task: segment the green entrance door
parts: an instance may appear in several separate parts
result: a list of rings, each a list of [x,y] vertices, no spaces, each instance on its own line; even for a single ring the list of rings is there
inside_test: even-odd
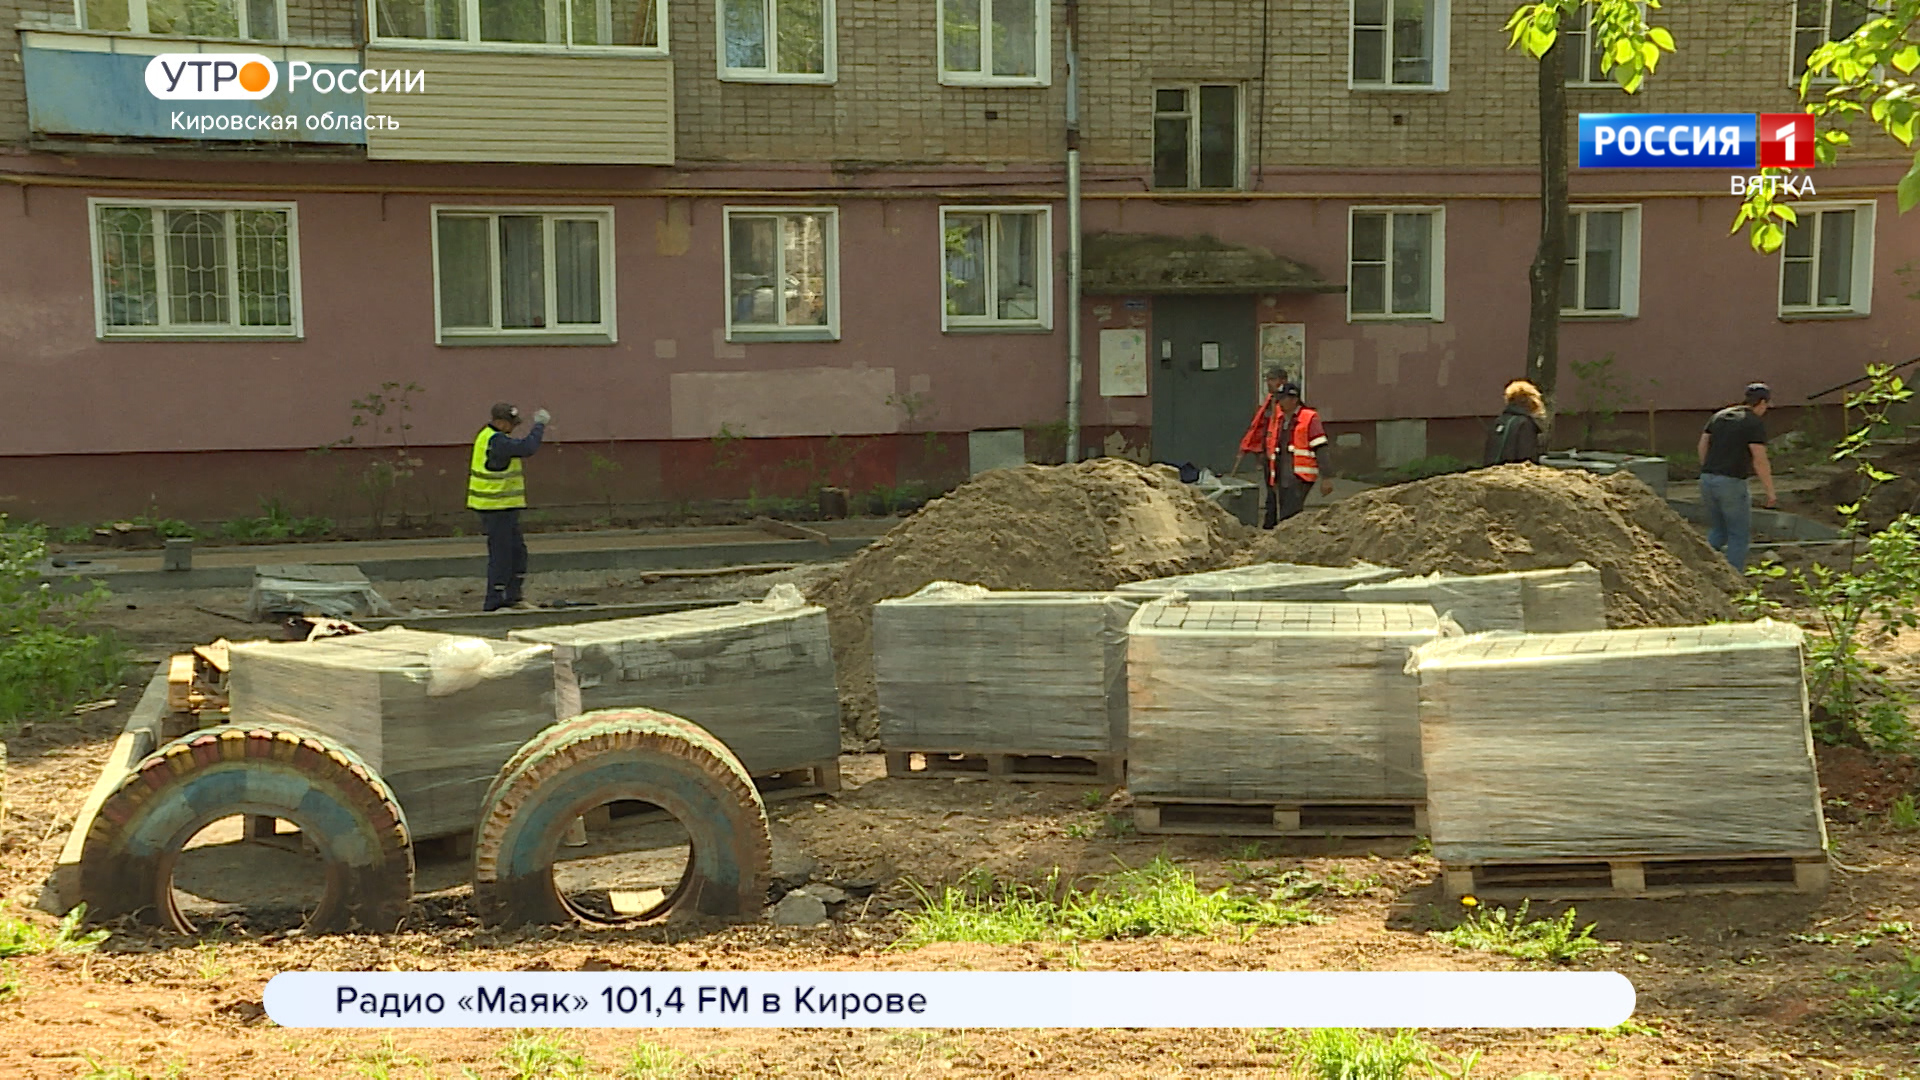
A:
[[[1233,466],[1239,439],[1258,404],[1255,300],[1250,296],[1161,296],[1153,299],[1149,364],[1152,374],[1152,458],[1156,462],[1178,465],[1188,462],[1223,475]]]

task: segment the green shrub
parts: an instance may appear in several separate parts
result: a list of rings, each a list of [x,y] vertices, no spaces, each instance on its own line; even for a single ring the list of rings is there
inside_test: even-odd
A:
[[[40,580],[39,564],[47,555],[44,530],[35,524],[12,524],[0,514],[0,724],[59,710],[84,698],[97,696],[116,685],[126,663],[123,649],[108,636],[76,631],[75,622],[107,595],[100,586],[81,596],[62,595]]]
[[[1564,962],[1590,952],[1606,950],[1607,946],[1591,937],[1594,924],[1575,930],[1576,909],[1570,908],[1558,919],[1527,919],[1530,901],[1523,901],[1517,914],[1510,915],[1505,908],[1490,911],[1477,910],[1458,926],[1448,930],[1433,932],[1432,936],[1456,948],[1490,952],[1527,960]]]

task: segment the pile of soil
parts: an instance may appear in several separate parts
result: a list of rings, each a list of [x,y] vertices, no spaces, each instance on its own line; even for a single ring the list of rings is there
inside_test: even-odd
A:
[[[999,590],[1081,590],[1110,588],[1122,582],[1219,568],[1228,564],[1255,535],[1223,509],[1199,496],[1168,466],[1143,467],[1120,459],[1104,458],[1063,466],[1030,465],[986,473],[927,506],[851,560],[837,579],[813,587],[808,596],[829,609],[842,703],[843,729],[857,741],[869,740],[877,729],[871,638],[871,606],[879,600],[906,596],[935,581],[957,581]]]
[[[1467,574],[1550,568],[1585,561],[1602,572],[1609,624],[1615,628],[1692,624],[1739,618],[1729,599],[1745,584],[1695,530],[1638,479],[1624,472],[1601,478],[1584,472],[1521,464],[1448,475],[1366,492],[1291,519],[1255,544],[1243,561],[1342,565],[1359,559],[1423,574],[1439,571]]]

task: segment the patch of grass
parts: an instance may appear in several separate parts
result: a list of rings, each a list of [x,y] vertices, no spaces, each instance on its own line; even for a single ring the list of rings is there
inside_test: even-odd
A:
[[[684,1055],[670,1048],[640,1040],[629,1051],[619,1074],[621,1080],[654,1080],[678,1076],[689,1066]]]
[[[83,933],[80,928],[85,918],[86,906],[81,904],[63,918],[51,933],[19,917],[0,914],[0,958],[54,953],[71,954],[91,952],[109,937],[109,932],[103,929]]]
[[[16,967],[10,964],[0,964],[0,1002],[19,994],[23,988],[23,982],[19,979]]]
[[[1097,823],[1081,821],[1069,823],[1066,832],[1068,837],[1074,839],[1094,839],[1099,833],[1101,827]]]
[[[1082,792],[1080,797],[1083,806],[1087,809],[1096,809],[1108,801],[1109,795],[1104,789],[1094,788]]]
[[[220,941],[211,939],[201,942],[197,947],[198,957],[197,972],[201,980],[210,982],[219,980],[229,974],[231,970],[230,965],[220,958]]]
[[[1889,828],[1904,832],[1920,831],[1920,808],[1916,807],[1915,794],[1908,793],[1900,796],[1890,804],[1885,817]]]
[[[85,1070],[79,1074],[81,1080],[142,1080],[132,1065],[106,1061],[87,1054],[84,1059],[86,1066]]]
[[[1570,907],[1559,919],[1527,919],[1530,901],[1523,901],[1517,914],[1510,915],[1505,908],[1472,911],[1464,922],[1452,929],[1430,932],[1436,939],[1460,949],[1491,952],[1526,960],[1565,962],[1591,952],[1607,950],[1608,946],[1590,937],[1596,923],[1575,930],[1576,910]]]
[[[1281,1041],[1284,1053],[1291,1058],[1296,1074],[1314,1080],[1411,1080],[1416,1077],[1461,1080],[1470,1077],[1479,1057],[1478,1050],[1461,1057],[1440,1051],[1411,1030],[1379,1034],[1353,1029],[1331,1028],[1293,1034]]]
[[[576,1049],[562,1044],[548,1036],[523,1032],[516,1035],[498,1055],[507,1067],[512,1080],[589,1080],[593,1071],[589,1060]]]
[[[1593,1033],[1602,1038],[1610,1038],[1630,1036],[1657,1036],[1661,1033],[1658,1019],[1654,1019],[1643,1023],[1630,1018],[1618,1025],[1604,1029],[1592,1029]]]
[[[1920,1025],[1920,953],[1907,950],[1902,961],[1889,966],[1888,971],[1857,977],[1866,984],[1850,988],[1839,1009],[1842,1015],[1874,1027],[1893,1028]]]
[[[428,1068],[428,1063],[418,1056],[398,1049],[391,1035],[383,1037],[381,1044],[376,1048],[354,1055],[349,1062],[356,1074],[369,1080],[392,1080],[396,1069],[422,1070]]]
[[[1914,931],[1914,924],[1903,921],[1883,921],[1855,933],[1837,935],[1823,931],[1789,935],[1789,941],[1812,944],[1847,944],[1856,949],[1862,949],[1885,937],[1901,937]]]
[[[1201,890],[1194,875],[1161,856],[1142,867],[1121,870],[1086,892],[1063,890],[1057,869],[1042,889],[1016,884],[1000,888],[976,881],[965,888],[946,887],[937,898],[914,884],[923,909],[907,916],[909,928],[899,947],[913,947],[939,941],[964,941],[988,944],[1007,944],[1035,941],[1082,941],[1159,936],[1200,936],[1231,927],[1290,926],[1319,921],[1305,906],[1223,888],[1209,893]]]

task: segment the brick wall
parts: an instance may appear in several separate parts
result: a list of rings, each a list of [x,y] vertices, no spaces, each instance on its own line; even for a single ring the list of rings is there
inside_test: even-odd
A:
[[[1272,166],[1528,166],[1535,160],[1535,66],[1505,46],[1512,0],[1453,0],[1446,93],[1348,89],[1348,5],[1336,1],[1310,5],[1281,0],[1082,0],[1081,17],[1083,147],[1088,165],[1145,171],[1150,161],[1153,85],[1204,80],[1240,83],[1246,96],[1248,154]],[[1064,4],[1053,7],[1052,86],[1044,88],[959,88],[939,85],[936,67],[937,0],[838,0],[838,81],[832,86],[727,83],[717,80],[713,0],[673,4],[680,157],[690,161],[853,161],[1053,166],[1063,155],[1065,82]],[[1570,90],[1569,111],[1793,111],[1797,98],[1787,84],[1792,5],[1781,0],[1698,0],[1662,8],[1654,20],[1674,32],[1679,48],[1634,100],[1614,88]],[[1861,139],[1861,150],[1892,157],[1892,144],[1885,137]]]
[[[282,0],[288,3],[287,20],[289,41],[350,47],[358,46],[364,36],[365,0]]]

